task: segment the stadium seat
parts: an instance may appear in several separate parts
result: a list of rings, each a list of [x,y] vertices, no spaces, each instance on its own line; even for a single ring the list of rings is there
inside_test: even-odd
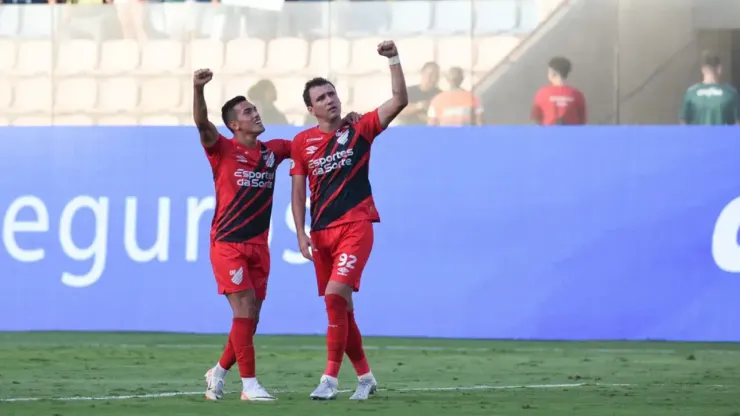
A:
[[[48,7],[33,5],[28,5],[23,8],[21,15],[22,22],[20,27],[19,36],[25,38],[51,38],[63,13],[62,7]],[[3,4],[1,7],[6,7]]]
[[[422,34],[428,31],[432,18],[432,7],[430,2],[424,1],[396,1],[390,3],[391,22],[389,31],[392,36],[402,36]]]
[[[349,65],[350,57],[350,44],[346,39],[337,37],[323,39],[318,39],[311,44],[310,59],[308,70],[311,74],[322,74],[319,76],[327,76],[332,73],[345,71]]]
[[[434,12],[434,24],[432,28],[433,33],[441,35],[464,34],[466,33],[470,34],[472,28],[473,18],[472,1],[440,0],[433,3],[435,8]]]
[[[207,108],[219,111],[224,102],[223,94],[224,86],[223,78],[215,78],[204,88],[204,92]],[[182,104],[180,107],[179,112],[192,113],[193,105],[193,91],[192,80],[189,78],[182,81]],[[243,92],[235,95],[246,95],[246,92]]]
[[[305,40],[297,38],[280,38],[269,41],[267,55],[267,62],[265,70],[268,74],[284,74],[302,70],[306,68],[308,61],[308,45]]]
[[[98,103],[95,109],[96,112],[104,113],[133,112],[138,104],[139,98],[139,88],[136,79],[128,77],[123,77],[119,78],[112,78],[102,79],[98,88],[99,92],[99,96]]]
[[[219,73],[224,64],[224,47],[223,43],[217,40],[203,39],[195,39],[189,45],[189,54],[188,58],[189,62],[187,66],[188,71],[192,72],[198,69],[205,68],[209,68],[215,73]]]
[[[55,80],[56,93],[54,97],[54,114],[67,114],[93,110],[97,100],[97,82],[92,78],[69,78],[63,79]]]
[[[521,42],[520,38],[514,36],[502,35],[496,36],[484,37],[475,39],[477,46],[476,60],[473,69],[476,72],[486,72],[491,70],[496,66],[516,48]]]
[[[364,38],[353,41],[352,46],[350,65],[346,72],[352,74],[368,74],[382,72],[387,73],[388,64],[386,59],[377,55],[377,45],[384,40],[380,38]]]
[[[124,126],[137,125],[137,118],[127,115],[116,115],[112,116],[102,117],[97,120],[96,124],[106,126]]]
[[[10,109],[13,101],[13,86],[11,82],[8,78],[4,77],[0,77],[0,114],[4,113]]]
[[[107,75],[116,75],[133,72],[140,65],[141,53],[138,42],[131,40],[112,40],[103,42],[101,46],[101,57],[98,72]]]
[[[451,67],[456,66],[468,70],[472,69],[475,53],[475,44],[472,37],[466,36],[460,36],[456,37],[448,37],[442,38],[437,41],[437,63],[445,70]]]
[[[376,76],[364,77],[355,78],[353,84],[353,96],[351,108],[355,111],[362,113],[375,109],[389,98],[391,94],[390,82],[388,77]]]
[[[73,75],[91,73],[95,70],[98,64],[98,43],[88,40],[65,40],[57,44],[58,50],[55,69],[55,73],[59,75]]]
[[[150,40],[144,44],[142,52],[141,61],[139,72],[143,74],[154,75],[159,75],[165,73],[175,73],[184,71],[183,49],[183,45],[178,42],[170,40]]]
[[[42,77],[26,78],[17,80],[15,86],[15,91],[12,112],[17,114],[40,113],[51,113],[52,107],[52,78],[47,76],[40,76]]]
[[[11,73],[16,63],[17,53],[17,42],[7,39],[0,39],[0,77]]]
[[[474,35],[496,34],[504,32],[509,32],[515,29],[517,22],[517,10],[521,1],[519,0],[478,0],[474,2]]]
[[[0,37],[4,37],[15,38],[19,32],[20,24],[20,11],[23,6],[21,5],[3,4],[0,8]]]
[[[295,111],[306,108],[302,98],[302,92],[307,78],[303,77],[289,77],[285,78],[274,78],[270,80],[275,84],[277,92],[277,99],[274,105],[283,112]]]
[[[261,39],[236,39],[228,42],[226,48],[225,63],[223,69],[224,72],[232,74],[243,74],[257,71],[263,68],[265,63],[266,53],[265,44]]]
[[[179,125],[179,118],[173,115],[166,115],[159,115],[145,116],[140,118],[138,124],[148,126],[174,126]],[[196,134],[197,137],[197,131]]]
[[[140,85],[140,101],[136,112],[143,113],[149,113],[170,112],[175,111],[180,107],[182,94],[181,91],[181,79],[174,77],[158,78],[144,80]]]
[[[11,125],[16,126],[48,126],[52,124],[52,119],[51,115],[33,115],[16,117],[11,120]]]
[[[14,72],[22,76],[29,76],[45,74],[50,74],[52,69],[53,57],[52,41],[42,40],[34,40],[32,41],[24,41],[20,42],[15,68]]]
[[[249,89],[251,87],[259,80],[255,77],[245,77],[241,76],[237,77],[227,78],[224,83],[225,87],[223,97],[224,102],[227,100],[239,95],[246,96]],[[224,104],[223,102],[219,103],[217,108],[215,107],[216,103],[212,104],[208,102],[209,108],[219,109]]]
[[[404,72],[412,73],[420,71],[424,64],[431,61],[435,61],[435,44],[434,40],[428,37],[423,37],[419,37],[407,38],[397,41],[397,46],[399,51],[399,55],[402,56],[402,61]]]
[[[88,116],[80,114],[75,115],[57,115],[53,116],[51,121],[52,125],[75,126],[86,126],[93,125],[93,119]]]

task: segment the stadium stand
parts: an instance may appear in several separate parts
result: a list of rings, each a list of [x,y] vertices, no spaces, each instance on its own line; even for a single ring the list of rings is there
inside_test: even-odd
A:
[[[197,26],[201,28],[183,38],[154,30],[173,26],[163,20],[157,5],[147,6],[147,13],[152,23],[148,29],[153,35],[144,43],[107,34],[102,40],[62,35],[62,6],[28,5],[3,5],[0,14],[0,104],[4,123],[23,125],[30,123],[51,124],[190,124],[190,75],[195,68],[208,67],[215,71],[216,79],[207,89],[207,100],[215,110],[227,96],[242,94],[259,78],[271,79],[277,88],[277,106],[294,123],[302,123],[306,113],[300,94],[304,82],[312,76],[331,76],[336,82],[348,110],[368,111],[387,95],[387,64],[373,53],[375,45],[385,37],[398,41],[410,85],[418,81],[422,66],[427,62],[437,62],[443,69],[458,65],[468,72],[465,87],[469,88],[518,45],[523,36],[538,25],[540,0],[446,1],[412,1],[351,3],[343,9],[326,6],[334,3],[286,4],[282,16],[297,12],[314,17],[308,30],[299,30],[281,23],[276,37],[265,39],[259,36],[224,39],[219,35],[210,5],[201,3],[187,12],[204,18]],[[383,19],[351,30],[342,27],[342,21],[348,10],[357,13],[375,13]],[[116,24],[114,7],[101,6],[111,19]],[[179,5],[167,4],[168,10]]]

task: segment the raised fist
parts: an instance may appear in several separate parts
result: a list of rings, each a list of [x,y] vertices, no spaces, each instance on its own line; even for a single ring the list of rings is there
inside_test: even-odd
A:
[[[392,41],[384,41],[378,44],[377,51],[379,55],[389,58],[398,55],[398,52],[395,43]]]
[[[209,69],[199,69],[194,72],[193,79],[193,84],[197,87],[201,87],[205,85],[212,80],[213,76],[213,72]]]

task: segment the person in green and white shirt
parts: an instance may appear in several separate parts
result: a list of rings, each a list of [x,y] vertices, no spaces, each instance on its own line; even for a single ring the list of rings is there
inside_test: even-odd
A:
[[[702,82],[691,86],[686,92],[679,117],[682,124],[693,125],[736,125],[740,120],[740,100],[737,90],[731,85],[720,82],[722,67],[719,57],[711,53],[703,53],[702,70],[703,78]]]

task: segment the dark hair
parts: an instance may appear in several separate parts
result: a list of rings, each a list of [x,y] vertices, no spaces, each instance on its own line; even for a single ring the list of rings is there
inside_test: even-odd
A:
[[[235,106],[248,100],[243,96],[237,96],[227,101],[223,106],[221,110],[222,120],[229,130],[233,132],[229,126],[229,122],[234,120],[234,112],[233,110]]]
[[[702,62],[703,66],[706,66],[715,69],[721,65],[721,61],[718,55],[712,52],[708,51],[704,51],[702,54]]]
[[[332,82],[325,78],[320,77],[316,77],[306,82],[303,93],[303,97],[304,103],[306,107],[310,107],[312,105],[309,92],[312,88],[321,86],[326,85],[330,85],[334,88],[334,84]]]
[[[437,63],[433,62],[429,61],[431,62],[426,62],[421,69],[423,71],[425,71],[429,69],[437,69],[435,70],[439,71],[439,66]]]
[[[251,101],[263,101],[266,93],[270,88],[275,89],[274,84],[270,80],[266,79],[261,79],[251,87],[248,89],[247,95]]]
[[[558,75],[564,79],[568,77],[572,69],[572,64],[567,58],[563,57],[555,57],[550,60],[548,65],[551,69],[557,73]]]
[[[448,81],[451,85],[451,86],[455,88],[459,88],[462,84],[464,80],[464,72],[462,68],[458,67],[450,67],[448,74]]]

